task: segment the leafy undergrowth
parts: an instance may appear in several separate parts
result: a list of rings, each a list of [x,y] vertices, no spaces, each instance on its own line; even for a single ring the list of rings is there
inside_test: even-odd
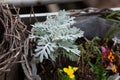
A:
[[[56,62],[54,62],[50,60],[44,60],[43,63],[41,63],[37,64],[38,68],[38,74],[41,76],[42,80],[58,80],[60,76],[59,73],[58,69],[62,69],[69,66],[78,67],[78,70],[74,73],[76,80],[106,80],[111,76],[115,74],[119,73],[119,65],[120,67],[119,59],[120,53],[119,55],[120,46],[118,45],[113,46],[113,41],[104,42],[106,41],[104,40],[99,39],[101,38],[96,37],[91,40],[90,41],[85,38],[81,38],[77,40],[77,42],[81,51],[81,57],[80,55],[78,59],[77,57],[77,61],[71,61],[70,59],[66,58],[63,56],[59,56],[56,60]],[[102,49],[103,47],[105,51],[106,49],[106,52],[105,53]],[[82,44],[80,44],[79,46],[79,42],[81,43],[82,42]],[[108,47],[111,45],[113,47]],[[68,80],[70,79],[66,79],[64,80]],[[111,57],[111,58],[108,57],[112,56]]]
[[[108,32],[103,38],[95,37],[91,40],[90,40],[83,36],[84,31],[82,31],[72,26],[75,22],[74,21],[74,17],[69,17],[71,16],[66,15],[65,11],[61,11],[57,16],[48,16],[46,22],[36,23],[33,25],[32,33],[29,38],[34,40],[36,44],[36,49],[33,51],[35,52],[34,57],[37,62],[37,73],[42,79],[43,80],[116,80],[117,77],[119,77],[120,68],[119,70],[120,64],[120,47],[119,43],[120,43],[119,37],[117,37],[114,33],[118,32],[120,29],[119,24],[115,27],[114,27],[110,30]],[[118,11],[116,14],[116,11],[113,15],[113,13],[107,16],[107,20],[108,19],[114,22],[119,23],[120,21],[117,21],[113,19],[111,19],[113,16],[118,14]]]

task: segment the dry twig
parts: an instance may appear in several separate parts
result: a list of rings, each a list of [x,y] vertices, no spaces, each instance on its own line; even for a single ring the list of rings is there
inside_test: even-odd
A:
[[[7,71],[11,69],[10,68],[15,64],[13,63],[17,63],[17,62],[20,58],[23,50],[24,44],[23,44],[27,37],[28,32],[27,30],[27,26],[22,23],[20,18],[19,15],[19,10],[18,10],[14,8],[17,14],[15,15],[14,15],[11,13],[9,5],[4,4],[0,4],[0,71],[1,75],[2,73]]]

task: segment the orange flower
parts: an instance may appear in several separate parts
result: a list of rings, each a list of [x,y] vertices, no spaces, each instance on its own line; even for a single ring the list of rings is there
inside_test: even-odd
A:
[[[108,54],[108,59],[110,62],[114,62],[115,58],[112,52],[110,52],[109,56]]]

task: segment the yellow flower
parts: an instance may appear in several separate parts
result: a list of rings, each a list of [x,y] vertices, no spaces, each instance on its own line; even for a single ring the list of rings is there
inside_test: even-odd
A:
[[[108,65],[106,69],[108,70],[112,70],[112,72],[117,73],[118,71],[117,70],[117,66],[115,64],[111,63],[110,62],[109,67]]]
[[[63,68],[63,70],[66,74],[67,72],[67,74],[70,78],[74,78],[75,77],[74,72],[78,70],[78,69],[79,68],[75,67],[68,66],[68,68]]]
[[[117,69],[116,65],[113,65],[112,67],[112,71],[115,73],[117,73]]]
[[[114,62],[115,57],[114,56],[112,52],[110,52],[110,55],[109,53],[108,58],[110,62]]]

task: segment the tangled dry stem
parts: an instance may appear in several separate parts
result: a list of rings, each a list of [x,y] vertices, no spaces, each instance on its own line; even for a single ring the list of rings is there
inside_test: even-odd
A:
[[[16,13],[15,15],[11,13],[9,5],[4,4],[0,4],[0,74],[7,71],[10,71],[10,68],[17,62],[18,62],[22,54],[23,49],[24,45],[24,41],[26,40],[29,30],[28,32],[27,27],[24,23],[23,24],[20,18],[19,17],[19,10],[15,9],[15,7],[12,8],[16,11],[17,15]]]

